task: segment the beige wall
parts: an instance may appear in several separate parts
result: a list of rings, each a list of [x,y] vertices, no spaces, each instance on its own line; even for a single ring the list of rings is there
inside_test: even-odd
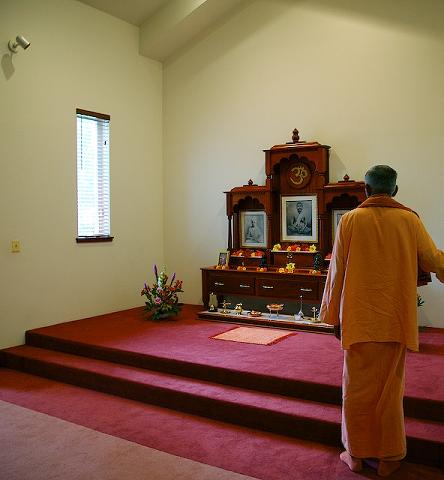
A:
[[[167,263],[175,268],[184,280],[185,300],[193,304],[201,301],[200,266],[215,264],[219,249],[226,247],[227,225],[223,191],[246,183],[250,177],[261,185],[264,181],[264,157],[262,149],[288,141],[293,127],[299,128],[302,139],[319,141],[331,145],[331,181],[337,181],[346,173],[359,181],[372,164],[388,163],[398,170],[400,191],[397,199],[418,211],[437,244],[444,249],[444,224],[442,214],[444,95],[444,3],[440,0],[411,1],[321,0],[301,1],[257,0],[248,3],[233,16],[221,22],[209,35],[197,40],[194,45],[166,63],[164,74],[165,247]],[[444,327],[443,307],[444,287],[435,280],[433,284],[420,290],[426,302],[421,311],[422,323]]]
[[[11,2],[0,0],[0,220],[0,347],[22,343],[24,331],[30,328],[142,305],[140,290],[145,280],[151,277],[151,266],[155,261],[163,263],[162,104],[162,64],[138,55],[138,29],[76,1],[66,0],[19,0]],[[116,240],[108,244],[76,245],[75,107],[111,114],[111,227]],[[20,33],[32,42],[31,47],[10,58],[6,41]],[[21,240],[22,254],[9,253],[11,240]]]
[[[151,264],[164,262],[185,281],[183,300],[192,304],[201,302],[200,266],[214,264],[218,251],[226,246],[227,226],[223,191],[252,179],[264,183],[264,148],[289,140],[292,128],[298,127],[304,140],[315,140],[332,145],[331,178],[335,181],[346,173],[358,180],[372,163],[391,163],[399,172],[400,200],[418,210],[437,243],[444,248],[444,229],[441,210],[444,99],[441,88],[444,83],[444,4],[439,0],[403,1],[325,0],[247,0],[234,16],[228,17],[165,64],[162,93],[162,65],[138,55],[138,29],[73,0],[17,0],[13,2],[0,1],[0,219],[0,347],[22,343],[25,329],[142,305],[139,290],[144,281],[151,278]],[[110,244],[76,245],[75,146],[75,107],[111,114],[111,159],[112,231],[116,239]],[[442,286],[436,283],[420,290],[427,303],[421,310],[422,323],[444,327]],[[9,57],[6,41],[21,33],[32,42],[30,49]],[[22,253],[10,254],[10,240],[21,240]]]

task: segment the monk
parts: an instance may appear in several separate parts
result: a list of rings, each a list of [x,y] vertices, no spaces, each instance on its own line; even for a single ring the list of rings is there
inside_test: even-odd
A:
[[[343,215],[338,226],[320,312],[321,321],[333,325],[344,350],[342,423],[342,440],[345,450],[339,456],[354,472],[362,470],[362,458],[379,458],[378,471],[379,476],[388,476],[400,467],[400,460],[406,456],[406,440],[404,423],[403,402],[406,349],[418,351],[417,300],[417,285],[418,271],[435,272],[439,281],[444,282],[444,252],[438,250],[416,213],[391,198],[398,192],[396,171],[386,165],[376,165],[365,174],[365,187],[367,198],[359,207]]]

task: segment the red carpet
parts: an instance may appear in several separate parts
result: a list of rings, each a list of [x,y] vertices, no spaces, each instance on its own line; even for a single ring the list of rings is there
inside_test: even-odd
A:
[[[177,320],[162,322],[144,321],[141,308],[34,330],[27,333],[27,345],[4,350],[0,357],[3,365],[63,381],[174,409],[287,435],[339,446],[340,388],[342,357],[338,342],[333,336],[301,332],[271,347],[231,342],[216,342],[208,338],[232,326],[196,320],[194,315],[201,307],[187,305]],[[444,386],[440,381],[444,365],[444,334],[438,331],[421,333],[422,352],[407,355],[406,413],[411,417],[406,419],[410,460],[443,467],[444,461]],[[5,400],[19,402],[20,392],[14,391]],[[251,472],[241,471],[247,475],[258,476]]]
[[[0,369],[0,399],[60,418],[111,435],[162,451],[264,480],[338,480],[379,479],[374,469],[366,467],[358,476],[350,471],[339,459],[339,449],[320,444],[259,431],[215,421],[90,390],[7,369]],[[422,465],[403,462],[401,469],[392,476],[390,480],[444,480],[444,473],[438,469]],[[14,439],[7,438],[8,443]]]

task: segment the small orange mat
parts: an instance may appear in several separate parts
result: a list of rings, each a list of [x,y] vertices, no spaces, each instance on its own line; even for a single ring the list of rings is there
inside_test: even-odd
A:
[[[231,341],[245,343],[249,343],[261,345],[272,345],[296,333],[292,332],[284,332],[281,330],[257,327],[236,327],[220,334],[210,337],[214,339]]]

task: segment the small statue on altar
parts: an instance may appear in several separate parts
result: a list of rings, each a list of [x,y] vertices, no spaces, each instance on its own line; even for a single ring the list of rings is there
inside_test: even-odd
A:
[[[209,298],[209,311],[212,312],[216,312],[218,307],[218,304],[217,297],[214,293],[210,293]]]
[[[322,254],[318,253],[316,253],[314,257],[314,263],[313,261],[314,270],[320,272],[322,269],[324,262]]]
[[[221,313],[223,314],[227,314],[229,313],[229,309],[228,311],[227,307],[232,304],[231,303],[226,301],[225,299],[222,304],[222,309]]]
[[[319,322],[319,318],[318,313],[319,315],[318,309],[316,307],[312,307],[313,317],[310,319],[315,323]]]
[[[298,129],[294,128],[292,134],[292,143],[298,143],[299,141],[299,133]]]
[[[243,308],[242,307],[242,303],[238,303],[237,305],[236,303],[235,309],[236,315],[242,315]]]

